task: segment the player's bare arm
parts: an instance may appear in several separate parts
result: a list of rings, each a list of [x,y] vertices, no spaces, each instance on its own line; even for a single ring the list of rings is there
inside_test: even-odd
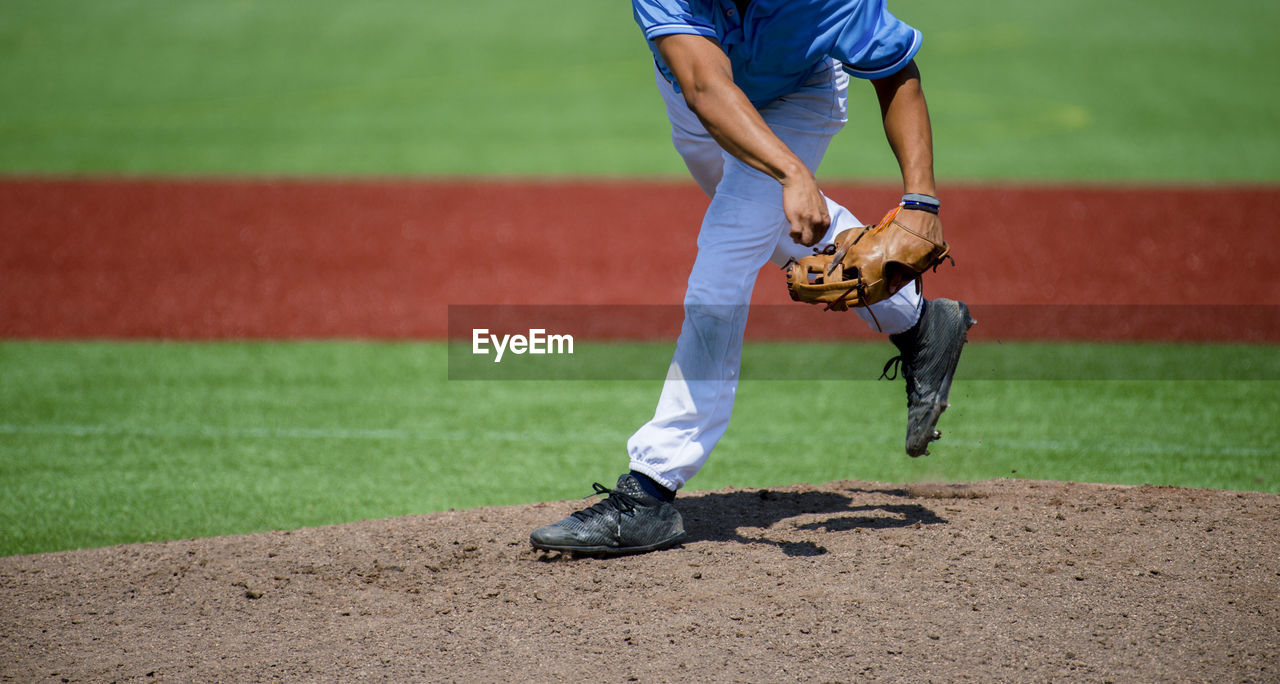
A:
[[[734,84],[730,61],[715,41],[706,37],[690,35],[671,35],[658,38],[656,44],[665,62],[674,74],[689,107],[699,118],[710,135],[727,151],[750,166],[778,180],[782,187],[784,212],[789,223],[792,240],[805,245],[813,245],[824,235],[831,222],[827,207],[813,175],[800,159],[775,135],[743,92]]]
[[[885,134],[902,171],[904,193],[917,193],[936,197],[937,193],[933,169],[933,150],[931,126],[918,68],[913,59],[902,69],[890,76],[872,81],[880,104]],[[937,214],[916,210],[905,210],[899,213],[899,221],[910,229],[941,241],[941,225]]]

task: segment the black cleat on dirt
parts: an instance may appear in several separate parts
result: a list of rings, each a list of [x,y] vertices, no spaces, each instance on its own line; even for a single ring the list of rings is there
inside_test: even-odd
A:
[[[895,363],[899,363],[905,380],[908,399],[908,420],[906,436],[906,453],[912,457],[928,454],[929,443],[940,438],[942,434],[935,429],[942,412],[948,407],[948,396],[968,330],[975,322],[964,303],[946,299],[925,301],[920,320],[909,330],[889,337],[901,354],[887,363],[881,377],[893,378],[888,374]]]
[[[607,498],[560,521],[534,530],[529,537],[532,546],[539,549],[597,555],[620,555],[648,552],[673,546],[686,538],[681,516],[673,504],[656,498],[646,493],[630,473],[619,478],[615,489],[611,490],[598,483],[593,484],[596,494],[607,495]]]

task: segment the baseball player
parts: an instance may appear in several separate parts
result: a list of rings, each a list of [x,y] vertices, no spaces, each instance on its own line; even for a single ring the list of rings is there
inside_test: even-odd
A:
[[[769,261],[781,266],[826,250],[840,238],[847,247],[860,224],[849,211],[820,193],[814,174],[833,136],[844,126],[849,77],[870,81],[881,107],[884,131],[902,170],[904,195],[900,208],[890,217],[895,228],[943,246],[928,113],[914,56],[921,46],[921,33],[889,13],[883,0],[633,0],[634,15],[654,56],[656,84],[665,102],[675,147],[710,201],[698,235],[698,251],[684,298],[685,319],[654,416],[628,442],[630,468],[613,490],[595,483],[595,491],[608,497],[558,522],[532,531],[531,544],[540,549],[602,554],[638,553],[674,546],[685,537],[682,519],[672,502],[676,491],[698,472],[727,428],[733,405],[749,301],[757,273]],[[853,310],[897,346],[908,395],[907,453],[925,455],[946,400],[971,319],[965,304],[944,299],[925,301],[916,286],[906,285],[881,301]]]

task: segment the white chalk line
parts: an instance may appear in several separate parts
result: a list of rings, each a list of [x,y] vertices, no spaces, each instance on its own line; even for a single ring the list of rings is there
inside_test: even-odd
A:
[[[202,425],[176,425],[152,427],[79,424],[26,424],[0,423],[0,435],[27,435],[65,437],[109,436],[154,438],[263,439],[389,441],[437,442],[466,440],[471,441],[484,440],[567,444],[572,443],[617,444],[625,440],[626,435],[621,433],[560,433],[525,431],[473,431],[453,430],[427,431],[384,428],[225,427]],[[972,449],[1063,452],[1082,451],[1159,455],[1214,456],[1272,456],[1280,454],[1280,448],[1257,448],[1230,446],[1210,447],[1158,442],[1133,443],[1073,440],[1018,440],[991,438],[982,440],[946,440],[946,445]],[[791,436],[730,438],[732,443],[793,445],[801,437]],[[900,441],[895,437],[865,435],[851,441],[859,444],[893,445]],[[820,439],[811,435],[804,439]]]

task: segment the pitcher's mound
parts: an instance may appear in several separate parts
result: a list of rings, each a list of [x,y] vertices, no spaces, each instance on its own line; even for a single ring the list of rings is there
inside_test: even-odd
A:
[[[537,553],[527,543],[528,532],[588,503],[575,501],[443,513],[296,531],[137,545],[0,559],[0,680],[194,680],[591,681],[944,680],[1187,680],[1274,681],[1280,678],[1280,496],[1256,493],[1001,480],[964,484],[891,485],[851,481],[760,490],[727,490],[682,495],[678,502],[691,537],[683,546],[657,553],[606,560]]]

